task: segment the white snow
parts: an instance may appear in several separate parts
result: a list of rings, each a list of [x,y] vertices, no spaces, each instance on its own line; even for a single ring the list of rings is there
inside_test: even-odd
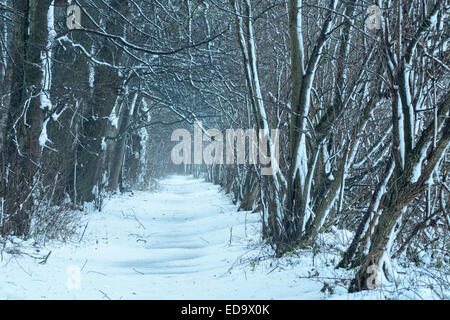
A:
[[[53,241],[44,247],[35,244],[33,240],[23,241],[13,237],[3,246],[0,265],[0,299],[326,299],[342,299],[381,298],[383,293],[379,290],[351,295],[347,293],[348,280],[354,274],[350,271],[333,269],[340,253],[317,255],[305,250],[278,260],[257,258],[270,253],[270,249],[261,243],[259,236],[261,227],[259,213],[237,212],[237,206],[233,205],[229,196],[221,193],[219,187],[191,177],[172,176],[160,182],[160,192],[143,191],[115,196],[106,201],[102,213],[93,211],[84,216],[83,227],[87,224],[85,232],[66,243]],[[335,242],[340,248],[346,248],[352,236],[346,231],[341,231],[334,228],[333,233],[321,236],[322,246]],[[335,286],[333,294],[321,292],[324,280]],[[40,262],[51,251],[45,264]]]
[[[89,62],[88,66],[89,76],[88,78],[89,88],[93,89],[94,88],[95,76],[95,69],[93,64]],[[96,50],[95,43],[92,45],[90,50],[91,56],[94,56]]]
[[[397,100],[398,102],[397,109],[398,107],[398,121],[399,149],[401,157],[401,164],[403,170],[405,163],[405,146],[404,125],[404,117],[400,95],[398,94]]]
[[[416,183],[419,179],[421,175],[422,170],[421,169],[424,160],[426,156],[426,153],[428,149],[431,144],[431,142],[428,142],[425,147],[424,146],[421,150],[421,154],[419,160],[415,165],[414,163],[412,174],[410,181],[412,183]]]
[[[41,52],[41,58],[42,62],[41,66],[42,72],[42,79],[41,81],[42,91],[40,95],[41,108],[44,110],[48,109],[49,110],[53,107],[49,95],[50,90],[52,81],[51,76],[52,57],[53,55],[52,47],[56,34],[54,27],[54,1],[50,4],[47,15],[47,23],[48,37],[46,49]]]
[[[42,129],[41,133],[39,137],[39,144],[43,150],[44,147],[46,147],[54,151],[56,151],[48,146],[47,143],[50,143],[51,145],[52,141],[48,138],[47,129],[47,124],[50,119],[51,118],[47,118],[43,123]]]
[[[110,120],[111,125],[117,129],[118,127],[118,121],[119,119],[116,113],[115,107],[109,117],[109,122]]]
[[[105,137],[102,137],[101,144],[101,150],[105,150],[107,149],[107,145],[105,139]]]
[[[62,114],[67,108],[67,106],[64,106],[62,110],[59,113],[55,112],[51,115],[51,116],[53,120],[54,121],[58,121],[59,118]]]

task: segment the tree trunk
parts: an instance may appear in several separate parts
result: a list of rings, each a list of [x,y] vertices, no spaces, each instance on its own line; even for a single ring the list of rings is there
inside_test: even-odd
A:
[[[47,16],[51,0],[41,1],[14,1],[14,8],[19,14],[15,15],[14,25],[13,54],[14,63],[12,72],[11,89],[12,93],[6,128],[7,139],[6,143],[4,163],[8,168],[4,178],[8,182],[3,186],[2,196],[5,200],[5,210],[8,214],[3,227],[3,233],[13,233],[19,235],[24,235],[28,234],[34,204],[35,188],[39,178],[36,174],[39,170],[42,147],[39,140],[42,129],[44,106],[41,106],[40,96],[43,92],[43,80],[44,72],[41,59],[47,46],[48,38],[48,28]]]

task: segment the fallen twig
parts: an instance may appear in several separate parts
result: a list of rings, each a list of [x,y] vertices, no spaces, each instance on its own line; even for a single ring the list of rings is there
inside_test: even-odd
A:
[[[42,259],[43,260],[39,262],[39,264],[44,265],[46,262],[47,264],[47,261],[49,257],[52,252],[53,251],[49,251],[49,253]]]
[[[134,214],[133,217],[144,229],[145,230],[146,229],[144,225],[137,219],[135,212],[132,208],[131,210],[133,213]]]
[[[105,293],[101,290],[98,291],[101,292],[104,296],[106,298],[109,300],[111,300],[111,298]]]
[[[86,259],[86,260],[82,267],[80,271],[84,271],[83,270],[86,265],[88,261],[88,259]]]
[[[139,274],[144,275],[145,275],[145,274],[139,271],[134,268],[132,268],[132,270]]]
[[[80,243],[82,240],[84,236],[86,230],[88,226],[88,223],[90,222],[87,222],[82,234],[78,242]]]

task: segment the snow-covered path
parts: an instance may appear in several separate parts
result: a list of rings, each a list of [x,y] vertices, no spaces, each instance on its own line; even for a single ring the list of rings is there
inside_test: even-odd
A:
[[[217,186],[189,177],[173,176],[161,182],[162,189],[156,193],[138,192],[133,195],[120,195],[107,200],[104,211],[87,214],[86,219],[89,224],[81,242],[61,244],[54,243],[46,247],[52,251],[46,263],[42,264],[26,255],[6,255],[1,263],[0,284],[0,298],[63,299],[259,299],[275,299],[294,298],[311,299],[324,298],[320,283],[307,279],[299,279],[299,271],[306,273],[306,269],[311,270],[309,264],[302,271],[295,267],[274,268],[264,263],[239,265],[240,258],[249,253],[249,244],[257,242],[260,226],[258,213],[239,212],[228,197],[221,192]],[[346,296],[345,291],[341,291],[341,298]],[[229,270],[237,262],[238,266]]]

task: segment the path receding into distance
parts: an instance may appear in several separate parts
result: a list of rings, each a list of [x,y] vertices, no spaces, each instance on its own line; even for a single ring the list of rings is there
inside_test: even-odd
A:
[[[269,260],[258,263],[239,263],[253,253],[257,254],[259,249],[251,244],[259,242],[260,218],[258,213],[239,212],[229,197],[221,192],[219,187],[191,177],[172,176],[160,182],[160,190],[152,193],[140,191],[133,194],[118,195],[106,200],[103,212],[92,212],[84,217],[87,228],[81,242],[53,243],[40,250],[41,256],[47,249],[52,251],[45,265],[27,255],[4,254],[0,267],[0,299],[192,299],[319,299],[327,297],[320,290],[324,284],[318,281],[302,278],[311,272],[312,263],[309,259],[301,265],[274,266]],[[337,290],[333,298],[349,298],[343,288]],[[21,245],[29,248],[28,253],[32,256],[37,254],[27,241]]]

